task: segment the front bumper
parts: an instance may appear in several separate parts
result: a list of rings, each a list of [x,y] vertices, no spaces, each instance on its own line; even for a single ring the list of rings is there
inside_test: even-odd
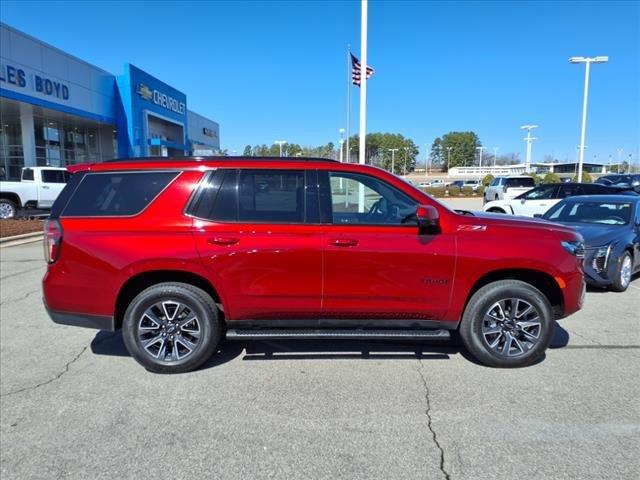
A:
[[[96,329],[100,330],[115,331],[115,321],[114,317],[75,313],[54,311],[50,309],[44,301],[45,309],[54,323],[64,325],[73,326]]]

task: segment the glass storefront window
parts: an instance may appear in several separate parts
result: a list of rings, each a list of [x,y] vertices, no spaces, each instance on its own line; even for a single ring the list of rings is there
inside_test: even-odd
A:
[[[66,166],[77,163],[100,162],[100,152],[98,139],[99,133],[96,127],[78,126],[68,123],[50,120],[37,116],[34,120],[36,144],[36,165]]]
[[[22,142],[22,135],[20,118],[17,116],[3,116],[0,110],[0,180],[19,180],[21,175],[21,170],[24,165],[24,156]]]

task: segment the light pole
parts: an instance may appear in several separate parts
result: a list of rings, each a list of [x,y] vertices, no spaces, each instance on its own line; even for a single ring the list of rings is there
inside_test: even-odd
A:
[[[519,128],[527,130],[527,135],[524,139],[527,143],[526,157],[525,164],[525,172],[529,172],[531,165],[532,142],[538,138],[534,137],[531,137],[531,130],[538,127],[538,125],[524,125]]]
[[[584,57],[578,57],[580,56],[568,58],[570,63],[585,63],[585,78],[584,82],[583,105],[581,130],[580,151],[578,170],[578,181],[582,181],[582,175],[584,156],[584,152],[586,137],[586,129],[587,109],[588,99],[589,77],[591,63],[606,63],[608,60],[608,56]]]
[[[341,128],[339,129],[340,137],[339,143],[340,145],[339,160],[341,164],[343,161],[343,153],[344,135],[345,129],[343,128]]]
[[[498,151],[499,147],[493,147],[494,155],[493,161],[493,165],[494,169],[496,167],[497,155],[497,149]]]
[[[424,144],[425,148],[425,172],[426,170],[425,176],[428,177],[429,175],[429,159],[428,144]]]
[[[486,148],[482,146],[477,147],[476,148],[479,152],[479,176],[481,179],[482,175],[482,160],[483,150]]]
[[[273,142],[279,146],[280,157],[284,156],[283,155],[283,145],[284,145],[288,142],[285,140],[275,140],[277,141]]]
[[[391,173],[394,174],[395,174],[395,152],[399,150],[398,148],[391,148],[393,149],[388,149],[392,154],[392,158]]]
[[[447,167],[447,176],[449,176],[450,162],[451,152],[453,148],[454,147],[448,146],[450,147],[447,147],[448,154]]]
[[[618,154],[618,161],[617,172],[619,175],[620,171],[620,167],[622,160],[622,156],[623,150],[624,149],[620,148],[617,150]]]
[[[403,147],[405,152],[404,159],[404,163],[403,172],[404,170],[403,176],[406,176],[407,164],[407,153],[409,149],[410,148],[406,146],[404,147]]]

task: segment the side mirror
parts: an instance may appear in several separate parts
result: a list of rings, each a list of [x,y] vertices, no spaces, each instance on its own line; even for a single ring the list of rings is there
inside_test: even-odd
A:
[[[532,216],[535,218],[543,218],[543,214],[537,213]]]
[[[524,204],[526,202],[526,198],[522,198],[521,200],[521,204]]]
[[[428,205],[419,205],[416,210],[416,216],[418,225],[419,233],[425,233],[439,228],[439,211],[435,207]]]

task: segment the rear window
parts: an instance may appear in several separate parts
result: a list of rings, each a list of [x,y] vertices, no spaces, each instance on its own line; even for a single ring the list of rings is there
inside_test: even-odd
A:
[[[33,181],[34,179],[34,170],[29,168],[25,168],[22,172],[22,180],[25,181]]]
[[[521,178],[507,178],[506,183],[507,188],[531,188],[535,186],[534,178],[530,177],[525,177]]]
[[[68,172],[64,170],[41,170],[42,178],[42,183],[67,183],[69,176]]]
[[[89,173],[85,174],[63,211],[62,216],[129,216],[138,214],[151,203],[156,196],[177,176],[179,172],[110,172],[108,173]]]

